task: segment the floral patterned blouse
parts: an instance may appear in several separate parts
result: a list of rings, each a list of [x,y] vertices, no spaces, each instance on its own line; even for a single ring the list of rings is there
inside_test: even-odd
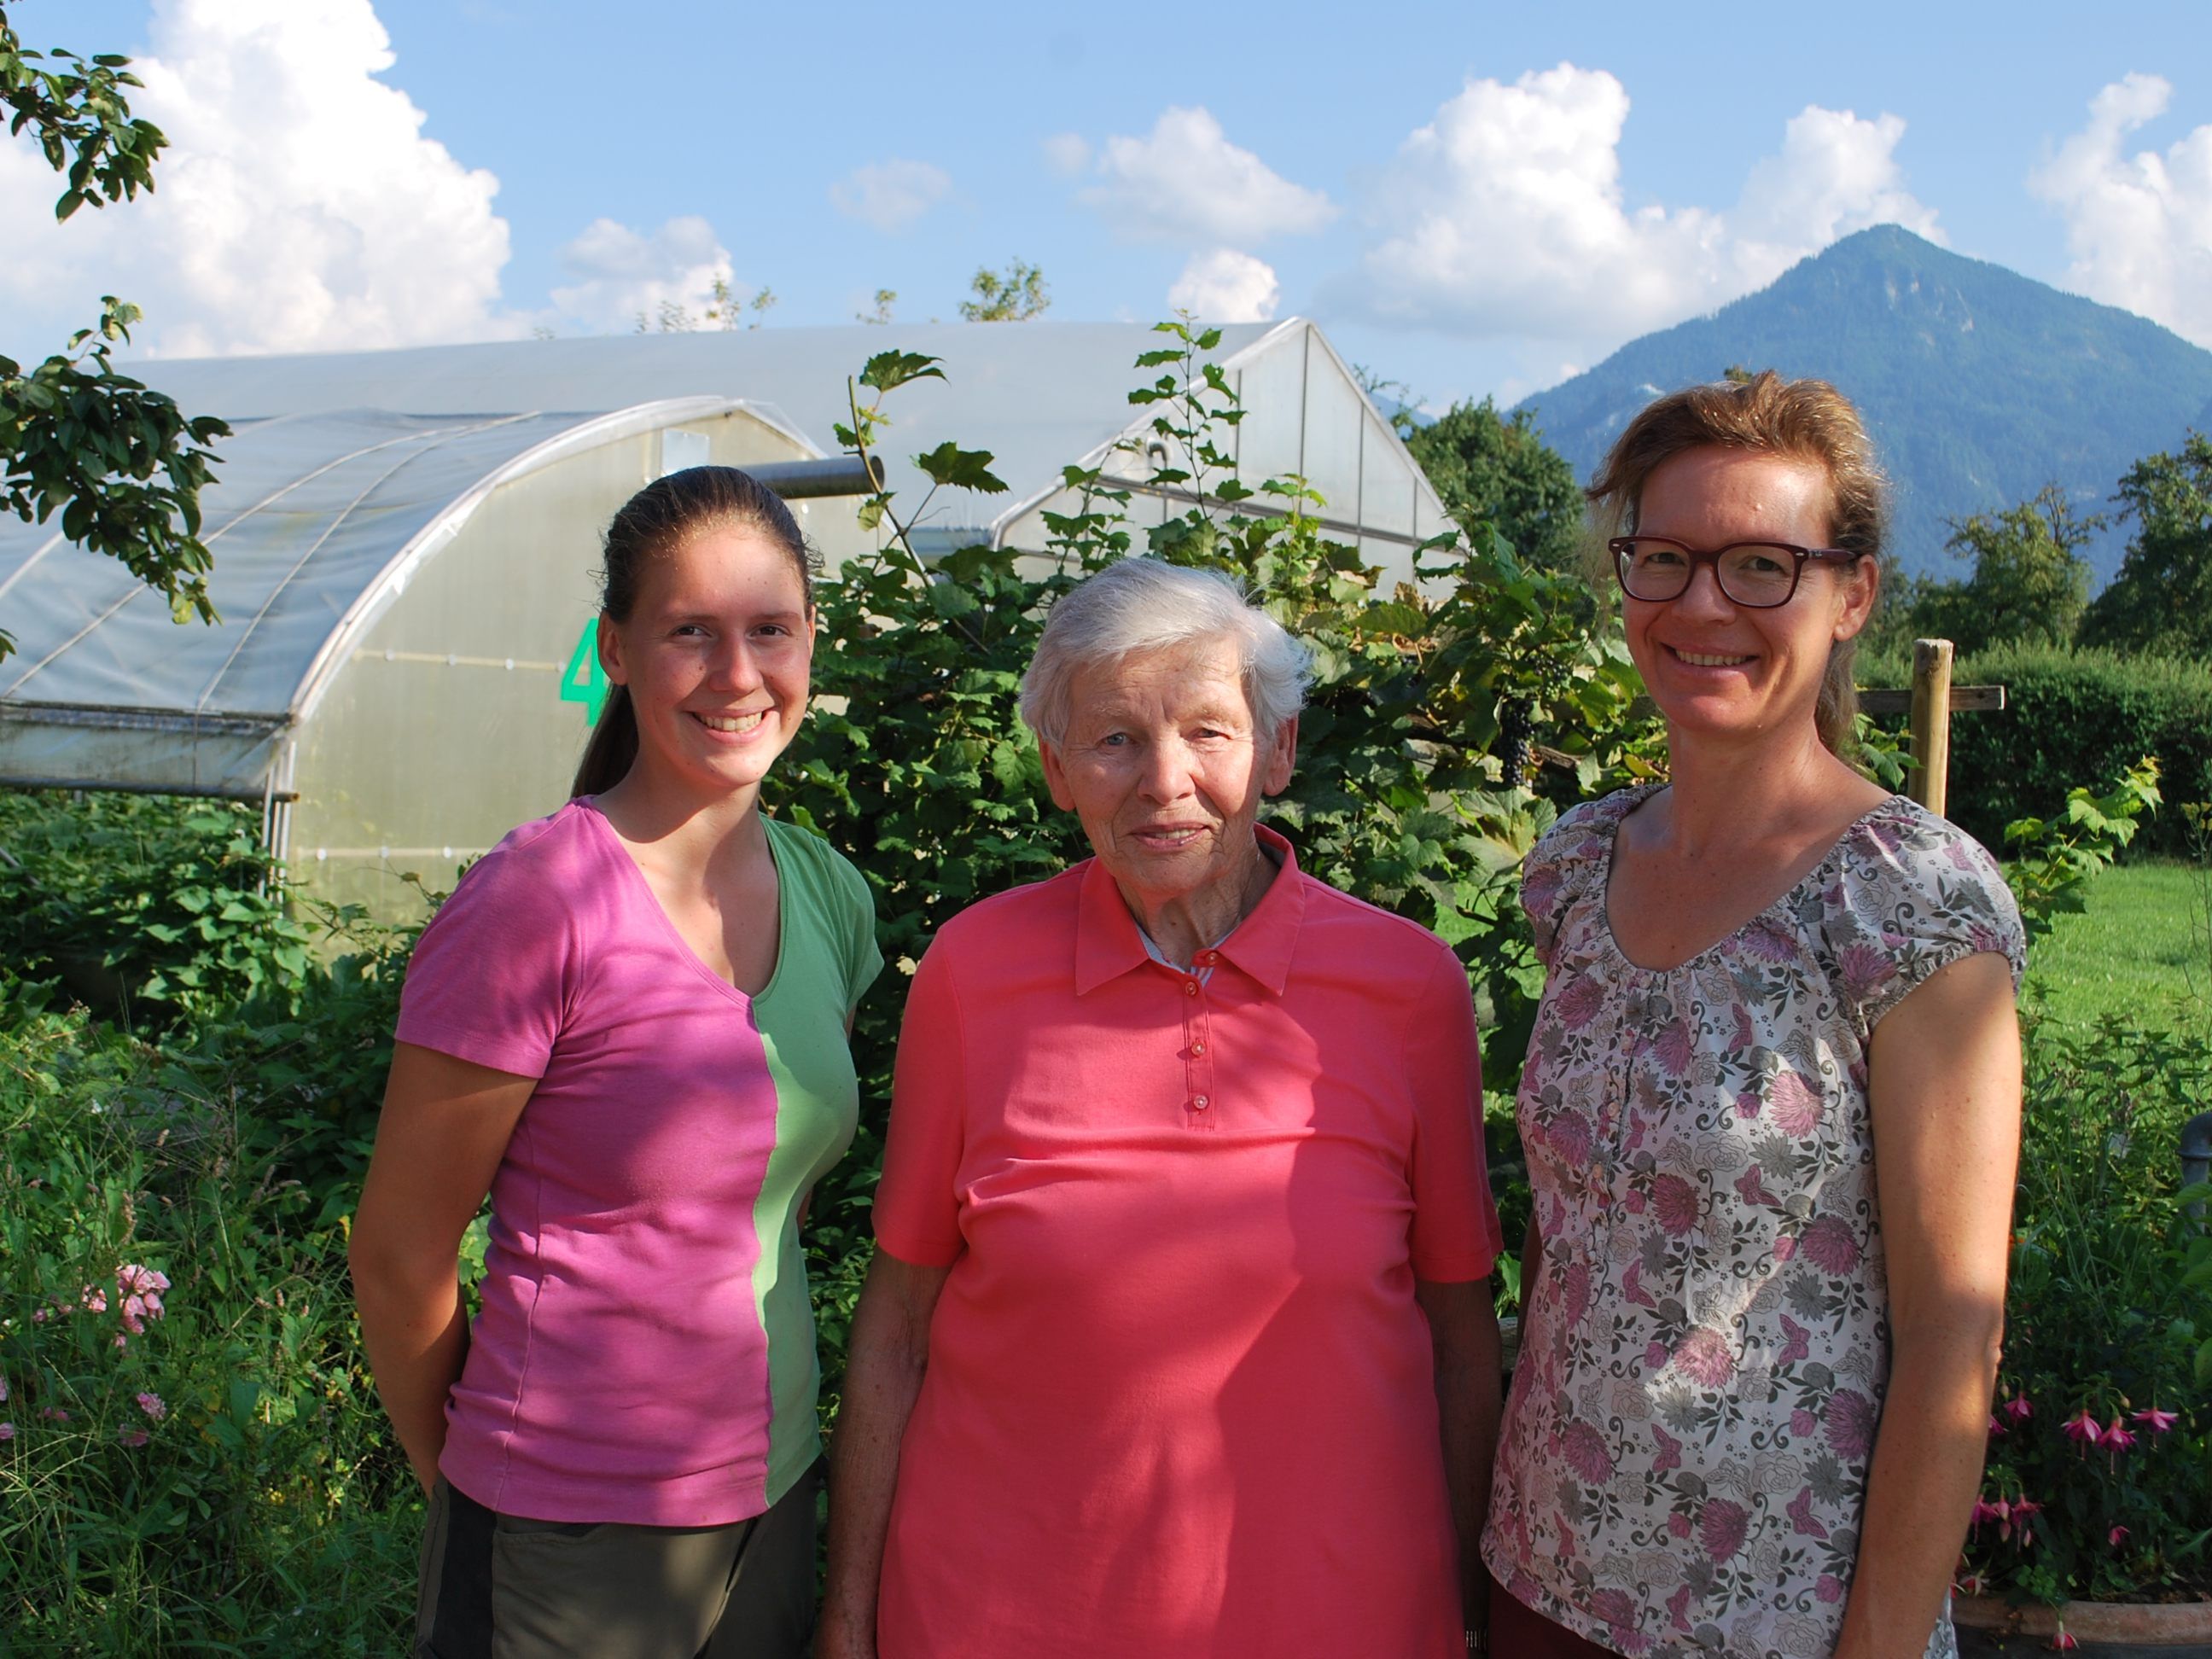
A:
[[[2025,944],[2014,902],[1990,856],[1963,832],[1900,796],[1863,815],[1792,890],[1722,942],[1668,970],[1635,967],[1613,940],[1604,903],[1616,826],[1659,786],[1645,786],[1573,809],[1528,855],[1521,893],[1547,975],[1516,1106],[1544,1249],[1529,1286],[1520,1359],[1507,1405],[1484,1557],[1516,1598],[1570,1631],[1629,1656],[1827,1656],[1838,1638],[1889,1361],[1882,1237],[1876,1201],[1866,1077],[1871,1031],[1884,1013],[1939,968],[1973,952],[2002,952],[2021,975]],[[1947,1614],[1927,1648],[1931,1659],[1957,1651]]]

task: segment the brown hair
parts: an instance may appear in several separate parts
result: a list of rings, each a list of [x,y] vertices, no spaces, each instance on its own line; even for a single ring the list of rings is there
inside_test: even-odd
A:
[[[618,624],[629,621],[635,605],[643,569],[651,560],[665,556],[696,532],[715,527],[744,527],[766,535],[788,555],[800,579],[808,611],[813,610],[814,557],[787,506],[775,493],[738,468],[703,465],[672,472],[641,489],[617,513],[605,532],[600,609],[603,617]],[[572,787],[572,797],[602,793],[620,782],[635,760],[639,744],[636,720],[627,686],[612,686],[586,744]]]
[[[1780,456],[1812,464],[1822,470],[1831,487],[1831,544],[1878,562],[1884,544],[1889,489],[1857,409],[1831,384],[1814,378],[1787,380],[1768,369],[1749,379],[1695,386],[1659,398],[1644,408],[1624,429],[1585,492],[1594,509],[1600,540],[1635,529],[1644,488],[1659,465],[1698,447],[1717,447]],[[1853,670],[1856,640],[1838,641],[1832,647],[1816,706],[1816,726],[1822,744],[1840,756],[1850,745],[1856,708]]]

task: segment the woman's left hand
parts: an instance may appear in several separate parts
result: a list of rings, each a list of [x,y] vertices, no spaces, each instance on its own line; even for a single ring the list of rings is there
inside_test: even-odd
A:
[[[1942,1607],[1981,1477],[2002,1327],[2008,1243],[2017,1160],[2022,1091],[2021,1048],[2009,963],[1984,952],[1948,964],[1911,993],[1875,1027],[1869,1077],[1876,1189],[1887,1263],[1893,1362],[1871,1465],[1855,1577],[1836,1654],[1856,1659],[1912,1659],[1922,1653]]]

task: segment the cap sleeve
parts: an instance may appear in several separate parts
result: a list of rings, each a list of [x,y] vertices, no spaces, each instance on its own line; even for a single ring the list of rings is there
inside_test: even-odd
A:
[[[2026,965],[2025,933],[2015,902],[1996,862],[1979,843],[1945,820],[1900,796],[1857,824],[1844,838],[1836,881],[1823,895],[1823,930],[1843,994],[1856,1009],[1861,1030],[1869,1031],[1888,1011],[1940,969],[1968,956],[1987,952],[2005,957],[2017,993]]]

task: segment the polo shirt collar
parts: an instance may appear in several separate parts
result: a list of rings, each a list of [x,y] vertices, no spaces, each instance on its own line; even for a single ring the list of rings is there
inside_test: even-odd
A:
[[[1278,997],[1284,994],[1306,903],[1305,879],[1298,870],[1292,848],[1282,836],[1265,825],[1255,825],[1261,846],[1279,858],[1280,866],[1260,902],[1215,949],[1218,956]],[[1109,872],[1095,856],[1085,864],[1077,918],[1075,989],[1079,995],[1151,961],[1136,923]]]

